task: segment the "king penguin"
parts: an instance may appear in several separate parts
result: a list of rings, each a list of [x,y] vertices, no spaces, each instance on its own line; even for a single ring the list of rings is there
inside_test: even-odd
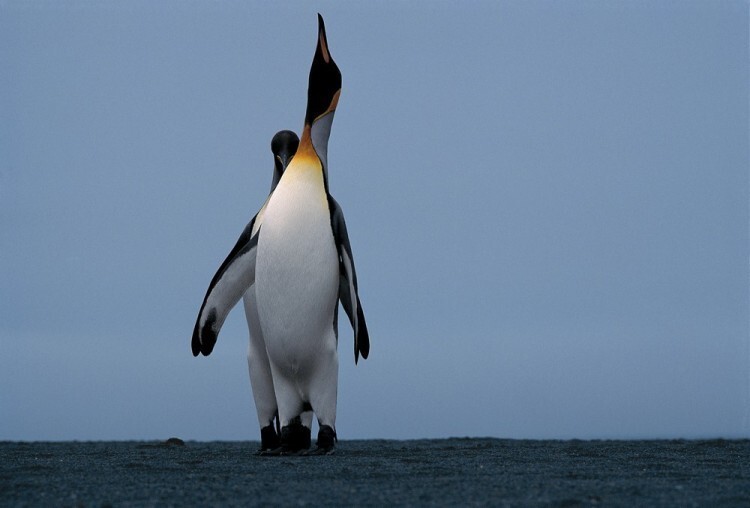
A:
[[[331,453],[337,436],[335,428],[338,379],[337,331],[337,306],[340,299],[354,329],[355,364],[360,353],[366,359],[369,352],[369,338],[359,297],[353,258],[342,210],[330,194],[328,184],[328,140],[341,89],[341,74],[330,53],[323,18],[318,14],[318,40],[309,76],[307,108],[301,139],[296,153],[267,203],[261,230],[258,236],[255,272],[255,290],[258,314],[270,363],[281,428],[279,453],[294,453],[306,447],[305,439],[310,433],[310,425],[302,420],[302,413],[312,410],[317,418],[319,429],[315,453]]]
[[[318,40],[309,78],[307,109],[302,137],[296,152],[261,210],[245,229],[235,247],[214,276],[199,312],[193,333],[192,346],[194,356],[211,354],[222,325],[229,312],[244,294],[246,312],[252,336],[262,337],[271,378],[277,418],[281,428],[278,447],[266,453],[271,455],[297,453],[309,448],[313,410],[317,417],[319,430],[315,453],[333,452],[336,435],[335,427],[338,375],[337,337],[338,301],[342,304],[354,332],[354,355],[356,364],[360,355],[366,359],[370,350],[369,336],[359,296],[353,256],[342,209],[328,191],[327,145],[331,126],[341,89],[341,73],[329,53],[323,18],[318,14]],[[262,431],[271,436],[273,416],[267,372],[258,369],[259,385],[268,387],[257,392],[253,362],[249,361],[253,390]],[[260,341],[250,345],[250,358],[257,350],[263,359]],[[260,393],[264,394],[260,408],[257,401]]]

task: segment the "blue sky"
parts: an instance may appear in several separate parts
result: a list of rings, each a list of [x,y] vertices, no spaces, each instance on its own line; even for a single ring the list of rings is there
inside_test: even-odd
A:
[[[211,357],[192,358],[189,344],[195,317],[211,277],[265,197],[271,181],[270,139],[277,130],[303,127],[308,72],[316,41],[316,11],[326,19],[330,50],[343,74],[343,89],[329,145],[330,189],[345,211],[372,341],[371,358],[354,367],[350,329],[341,328],[338,432],[341,439],[470,436],[531,438],[750,437],[750,365],[748,280],[748,8],[746,2],[596,2],[590,1],[359,3],[162,2],[16,1],[0,1],[0,344],[0,439],[259,439],[246,368],[247,329],[240,306],[231,313]]]

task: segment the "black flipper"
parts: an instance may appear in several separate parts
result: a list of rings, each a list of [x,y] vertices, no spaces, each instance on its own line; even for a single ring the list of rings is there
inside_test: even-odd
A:
[[[226,317],[250,286],[254,283],[255,275],[255,261],[259,231],[253,236],[252,232],[257,216],[257,214],[244,229],[237,242],[212,279],[205,296],[196,321],[192,338],[192,352],[195,357],[202,353],[206,357],[212,352],[220,330]]]
[[[329,194],[328,199],[331,216],[331,221],[334,238],[339,257],[339,298],[354,331],[354,343],[355,365],[360,355],[366,360],[370,349],[369,336],[364,315],[358,294],[357,277],[350,243],[343,212],[336,200]]]

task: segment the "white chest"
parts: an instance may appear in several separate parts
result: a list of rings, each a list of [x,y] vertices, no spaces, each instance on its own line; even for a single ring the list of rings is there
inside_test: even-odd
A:
[[[265,212],[258,242],[255,286],[261,323],[265,333],[271,341],[276,334],[283,336],[291,335],[298,336],[315,330],[319,331],[331,323],[338,292],[338,257],[330,223],[330,214],[321,171],[305,170],[284,175],[268,203]]]

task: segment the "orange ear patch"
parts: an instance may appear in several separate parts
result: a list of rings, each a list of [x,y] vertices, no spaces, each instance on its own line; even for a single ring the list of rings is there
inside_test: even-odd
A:
[[[334,95],[329,106],[329,107],[326,112],[327,113],[331,112],[336,110],[339,99],[340,98],[341,90],[339,89]]]

